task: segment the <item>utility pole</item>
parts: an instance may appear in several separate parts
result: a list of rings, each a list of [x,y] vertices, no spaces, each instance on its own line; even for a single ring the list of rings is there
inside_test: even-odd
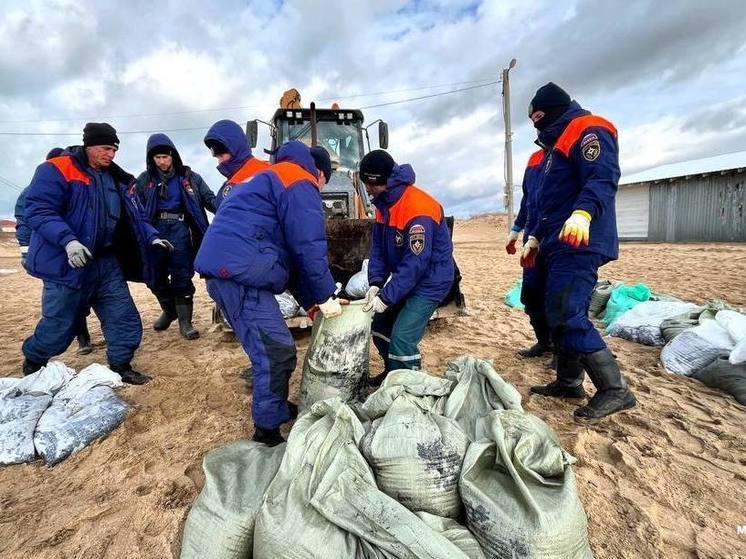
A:
[[[505,190],[504,203],[507,210],[508,218],[508,230],[513,226],[513,177],[512,154],[512,140],[511,117],[510,93],[509,74],[510,70],[516,66],[516,59],[512,58],[508,67],[502,70],[502,92],[503,112],[505,127]]]

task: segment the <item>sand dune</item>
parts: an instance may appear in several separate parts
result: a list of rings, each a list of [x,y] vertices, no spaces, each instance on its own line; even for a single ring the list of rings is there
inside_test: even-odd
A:
[[[658,361],[659,350],[616,339],[609,339],[640,402],[638,408],[592,428],[576,426],[571,419],[573,405],[527,395],[529,385],[552,379],[544,361],[517,358],[514,351],[532,340],[526,315],[503,305],[502,296],[520,276],[517,258],[506,255],[502,247],[506,222],[499,216],[485,216],[456,224],[456,256],[464,276],[463,286],[472,315],[433,323],[422,346],[425,368],[440,373],[449,359],[464,352],[494,360],[498,370],[523,393],[526,409],[544,419],[557,431],[565,447],[578,458],[576,471],[580,496],[589,518],[591,545],[597,558],[746,558],[746,535],[737,535],[737,526],[746,524],[746,409],[732,398],[689,379],[665,374]],[[203,284],[198,286],[196,322],[204,337],[192,343],[181,339],[175,329],[156,334],[149,326],[159,313],[155,298],[141,285],[131,287],[145,324],[145,338],[135,360],[136,367],[156,377],[147,387],[127,387],[120,392],[133,408],[122,427],[51,470],[40,463],[0,468],[0,555],[5,558],[162,558],[178,554],[182,526],[190,505],[202,486],[201,460],[205,453],[226,443],[250,435],[250,392],[236,374],[248,362],[238,345],[209,332],[209,303]],[[623,244],[620,260],[602,269],[602,277],[645,282],[657,289],[698,303],[716,297],[746,307],[746,245]],[[2,375],[18,375],[21,367],[20,345],[38,318],[41,283],[21,273],[0,275]],[[69,351],[62,358],[75,369],[106,359],[102,348],[82,358]],[[292,381],[291,398],[297,399],[303,353],[308,344],[308,332],[298,333],[299,365]],[[4,242],[0,248],[0,269],[18,269],[15,248]],[[102,339],[96,319],[91,320],[93,338]],[[381,367],[377,357],[370,366],[373,373]]]

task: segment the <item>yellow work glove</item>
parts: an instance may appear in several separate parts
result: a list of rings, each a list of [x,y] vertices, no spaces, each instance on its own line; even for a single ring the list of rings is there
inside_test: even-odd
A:
[[[588,246],[590,239],[589,231],[591,222],[591,217],[589,213],[583,210],[575,210],[570,217],[566,221],[559,235],[559,239],[564,243],[577,248],[581,246]]]
[[[520,265],[524,268],[534,268],[539,246],[539,240],[533,236],[529,236],[523,247],[520,259]]]

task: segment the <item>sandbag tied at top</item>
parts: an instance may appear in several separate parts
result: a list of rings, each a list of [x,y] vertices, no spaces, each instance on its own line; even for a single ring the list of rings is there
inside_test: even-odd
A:
[[[265,491],[276,474],[285,451],[285,444],[270,447],[253,441],[237,441],[209,453],[203,460],[203,469],[205,476],[205,484],[189,513],[184,529],[180,558],[185,559],[245,559],[252,557],[255,519],[263,500]]]
[[[363,301],[356,301],[342,307],[343,311],[339,317],[325,318],[320,312],[315,316],[310,344],[305,357],[301,385],[299,407],[301,411],[307,410],[315,402],[329,398],[338,397],[347,402],[361,401],[367,393],[369,366],[369,343],[371,328],[371,314],[362,310]]]
[[[466,511],[467,526],[479,542],[486,559],[591,559],[592,555],[588,540],[586,515],[577,494],[575,478],[571,466],[575,459],[563,450],[555,433],[540,418],[515,410],[493,411],[479,423],[478,428],[481,438],[469,446],[464,462],[460,482],[460,491]]]
[[[457,421],[465,431],[471,440],[476,440],[476,424],[479,419],[495,410],[504,409],[522,410],[521,395],[513,385],[503,380],[493,367],[491,362],[486,360],[464,355],[449,362],[446,378],[454,383],[453,387],[444,405],[443,414]]]

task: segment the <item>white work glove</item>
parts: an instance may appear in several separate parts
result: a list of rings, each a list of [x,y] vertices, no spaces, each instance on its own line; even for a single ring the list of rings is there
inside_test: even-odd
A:
[[[539,240],[533,236],[529,236],[526,242],[523,246],[522,253],[520,259],[520,265],[524,268],[532,268],[535,266],[536,256],[538,252],[539,244]]]
[[[559,239],[564,243],[576,248],[589,245],[590,237],[589,231],[591,222],[591,217],[589,213],[583,210],[575,210],[570,217],[566,221],[559,235]]]
[[[67,254],[69,265],[74,268],[83,268],[92,258],[92,254],[83,244],[76,240],[68,242],[65,246],[65,250]]]
[[[507,238],[505,248],[507,253],[511,255],[516,253],[516,249],[515,245],[518,238],[522,230],[511,229],[511,230]]]
[[[167,240],[158,238],[153,240],[151,244],[155,248],[168,251],[171,254],[174,250],[174,246]]]
[[[318,305],[318,307],[324,318],[332,318],[338,316],[342,314],[342,308],[339,299],[331,297],[326,301]]]
[[[380,288],[376,286],[370,286],[365,295],[364,301],[364,305],[363,310],[367,311],[371,310],[364,307],[369,306],[372,301],[377,295],[380,290]]]
[[[387,309],[388,305],[382,301],[380,297],[376,295],[371,302],[364,305],[362,310],[366,312],[371,311],[375,313],[383,313]]]

